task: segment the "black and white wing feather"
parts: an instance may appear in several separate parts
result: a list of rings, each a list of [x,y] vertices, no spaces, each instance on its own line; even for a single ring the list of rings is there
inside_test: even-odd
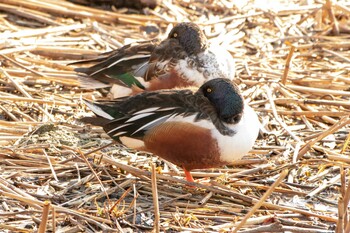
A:
[[[190,90],[166,90],[154,92],[146,92],[135,96],[120,98],[113,101],[101,103],[92,103],[85,101],[88,106],[99,118],[103,118],[109,120],[102,126],[109,136],[116,139],[122,136],[126,136],[139,139],[142,139],[146,132],[156,126],[161,124],[171,118],[177,116],[195,116],[195,121],[201,120],[205,119],[211,121],[214,126],[224,135],[233,135],[235,132],[228,128],[219,118],[215,108],[206,97]],[[88,122],[94,124],[91,120]]]

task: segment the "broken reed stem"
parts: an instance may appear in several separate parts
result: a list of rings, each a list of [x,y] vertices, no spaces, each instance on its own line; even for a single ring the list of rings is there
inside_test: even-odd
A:
[[[344,228],[348,229],[348,230],[344,232],[350,232],[350,225],[349,221],[350,215],[348,209],[348,207],[350,199],[350,178],[348,181],[343,200],[343,204],[344,206],[343,208],[345,212],[344,219]]]
[[[334,35],[336,36],[339,35],[339,25],[335,16],[334,11],[332,5],[333,5],[331,0],[326,0],[325,7],[327,11],[331,22],[332,22],[333,26],[333,30],[332,30]]]
[[[348,91],[337,90],[327,89],[312,87],[301,86],[288,84],[286,87],[292,89],[290,90],[302,92],[310,94],[310,93],[322,95],[328,95],[341,96],[345,97],[345,96],[349,97],[350,96],[350,92]]]
[[[43,28],[37,29],[33,29],[21,30],[11,33],[7,34],[6,37],[7,39],[14,38],[34,37],[37,36],[45,35],[49,33],[53,33],[66,32],[74,30],[77,30],[86,28],[87,26],[86,24],[76,23],[76,24],[60,26]]]
[[[55,233],[56,231],[56,211],[54,207],[51,208],[52,218],[52,233]]]
[[[6,113],[7,116],[11,118],[11,120],[15,122],[19,122],[19,120],[15,115],[10,112],[4,107],[1,105],[0,106],[0,110],[1,110],[5,113]]]
[[[112,207],[110,207],[109,212],[109,214],[113,214],[111,213],[113,212],[115,207],[132,191],[132,187],[129,187],[122,195],[117,201],[116,200]]]
[[[340,166],[340,173],[341,177],[340,182],[340,188],[339,193],[340,191],[340,196],[338,199],[338,221],[336,230],[341,229],[342,232],[345,227],[346,227],[346,223],[345,221],[347,214],[347,206],[344,205],[346,192],[346,171],[343,166]]]
[[[347,225],[344,231],[344,233],[349,233],[350,231],[350,223],[348,222],[347,221]]]
[[[296,48],[292,45],[291,45],[286,61],[285,67],[281,82],[284,86],[285,85],[288,77],[288,73],[290,69],[290,66],[292,59],[295,49]]]
[[[295,146],[292,159],[292,163],[295,164],[297,163],[297,156],[301,147],[302,142],[298,142]],[[289,173],[287,180],[288,182],[292,183],[294,182],[294,178],[296,174],[297,170],[296,168],[293,168]]]
[[[203,205],[207,203],[212,196],[213,194],[213,192],[209,192],[203,199],[198,202],[199,205]]]
[[[20,8],[15,6],[11,6],[4,4],[0,4],[0,9],[17,15],[21,17],[24,17],[29,19],[33,19],[40,22],[51,25],[57,25],[55,26],[62,25],[62,24],[51,19],[49,14],[44,14],[44,12],[41,16],[38,11],[31,10]]]
[[[283,180],[287,175],[289,170],[287,169],[286,169],[282,171],[279,177],[271,186],[259,200],[251,209],[245,216],[241,221],[235,228],[233,231],[233,233],[237,233],[240,228],[245,224],[250,217],[254,214],[256,210],[262,206],[265,201],[271,194],[274,190]]]
[[[64,3],[57,2],[57,7],[53,7],[53,4],[42,4],[38,2],[31,0],[6,0],[7,3],[15,6],[19,4],[23,7],[25,7],[33,10],[37,10],[54,14],[59,14],[74,17],[89,18],[100,21],[114,22],[126,23],[140,25],[144,25],[147,21],[160,22],[164,22],[164,20],[155,16],[140,15],[130,14],[122,14],[114,12],[105,11],[88,7],[82,6],[75,4],[67,2],[62,2]],[[169,23],[174,21],[169,18]]]
[[[45,156],[46,157],[50,168],[53,176],[56,181],[58,182],[58,179],[54,168],[52,164],[48,154],[47,154],[45,149],[42,149],[42,151]]]
[[[339,233],[343,233],[344,227],[344,204],[343,197],[340,196],[338,202],[338,221],[336,227],[336,231],[334,232]]]
[[[339,3],[335,2],[333,2],[333,5],[340,10],[346,12],[344,13],[350,14],[350,8],[347,7]]]
[[[330,186],[338,182],[341,178],[340,174],[338,174],[338,175],[334,177],[328,181],[325,181],[324,183],[308,193],[307,196],[309,198],[314,196]]]
[[[50,205],[55,208],[57,213],[58,212],[68,214],[81,218],[90,223],[95,224],[105,230],[114,230],[104,225],[105,223],[110,225],[113,223],[109,220],[104,218],[97,217],[93,215],[86,214],[81,212],[69,209],[64,207],[54,205]],[[37,209],[41,210],[44,205],[44,202],[38,200],[34,200],[26,197],[20,196],[7,192],[0,190],[0,195],[20,201],[35,208],[37,207],[35,206],[40,206]]]
[[[132,223],[135,224],[136,224],[137,212],[137,199],[138,195],[135,184],[134,182],[132,186],[133,190],[133,202],[132,200],[133,208],[133,219]]]
[[[346,112],[320,111],[299,111],[301,112],[294,111],[290,111],[276,110],[277,113],[281,115],[292,116],[305,116],[309,117],[326,116],[331,116],[336,117],[346,116],[350,114],[350,112]],[[265,112],[273,112],[273,110],[271,109],[257,109],[258,111]]]
[[[18,84],[4,69],[0,68],[0,72],[2,72],[11,83],[15,86],[18,91],[22,93],[25,97],[30,98],[32,99],[33,97]],[[34,103],[35,106],[49,118],[51,122],[55,122],[55,121],[54,117],[39,105],[36,103]]]
[[[27,67],[23,65],[11,58],[5,55],[1,54],[0,55],[0,56],[9,61],[13,63],[17,66],[32,73],[41,77],[42,77],[46,76],[42,74],[41,73]]]
[[[96,172],[95,169],[93,169],[90,163],[86,158],[86,156],[79,148],[78,150],[80,157],[85,163],[89,168],[96,178],[100,184],[101,186],[101,188],[105,194],[106,197],[108,201],[108,203],[110,203],[110,199],[108,194],[102,182]]]
[[[318,136],[314,139],[305,144],[301,149],[298,155],[298,159],[308,152],[312,147],[312,146],[325,137],[333,133],[339,129],[350,123],[350,121],[349,116],[345,116],[338,121],[338,122]]]
[[[291,98],[295,97],[295,95],[292,95],[290,91],[289,89],[288,91],[289,86],[288,84],[288,88],[286,88],[280,85],[279,87],[278,85],[279,90],[284,93],[285,96]],[[332,118],[328,116],[321,116],[322,119],[326,122],[333,124],[335,124],[337,121]],[[300,104],[299,108],[303,107],[304,108],[310,111],[316,111],[316,108],[312,106],[308,105]]]
[[[157,233],[161,232],[160,231],[160,219],[159,206],[158,199],[157,180],[157,176],[155,166],[152,162],[151,165],[152,171],[151,175],[152,193],[153,198],[154,210],[154,217],[155,215],[154,224],[154,228],[153,230]]]
[[[43,206],[43,210],[41,222],[38,230],[38,233],[44,233],[46,232],[46,228],[48,221],[48,217],[50,208],[50,204],[52,204],[48,201],[45,201]]]
[[[322,49],[322,50],[335,56],[339,58],[340,58],[346,62],[350,63],[350,59],[345,56],[341,55],[338,53],[328,49],[323,48],[325,49]]]
[[[301,141],[288,127],[284,122],[278,115],[275,104],[273,99],[272,92],[269,86],[266,85],[265,88],[267,96],[268,96],[269,102],[271,106],[273,114],[278,123],[282,126],[294,140],[298,142]]]
[[[12,96],[6,96],[0,95],[0,99],[3,100],[10,100],[16,102],[20,102],[20,101],[24,102],[44,104],[55,105],[68,106],[72,106],[77,107],[78,105],[77,103],[69,102],[58,101],[52,100],[48,100],[31,98]]]
[[[36,204],[35,201],[36,201],[33,196],[32,196],[26,192],[10,183],[6,182],[8,181],[1,177],[0,178],[0,196],[2,192],[9,193],[9,198],[12,198],[12,196],[17,196],[19,195],[29,201],[25,204],[27,204],[31,206],[36,209],[41,209],[41,207]]]
[[[342,148],[340,152],[342,154],[345,152],[349,144],[350,140],[350,130],[349,132]]]
[[[308,104],[319,105],[341,106],[346,107],[350,107],[350,103],[349,101],[345,101],[327,100],[309,99],[303,99],[285,98],[277,98],[273,101],[277,104],[300,104],[304,105]]]
[[[174,198],[166,201],[159,204],[159,207],[163,207],[168,206],[172,203],[180,199],[187,199],[191,197],[193,195],[190,193],[186,193],[188,194],[181,195]],[[139,214],[154,210],[154,207],[150,207],[142,210],[139,210],[138,213]],[[125,218],[128,218],[134,214],[128,214],[130,215],[126,215]]]

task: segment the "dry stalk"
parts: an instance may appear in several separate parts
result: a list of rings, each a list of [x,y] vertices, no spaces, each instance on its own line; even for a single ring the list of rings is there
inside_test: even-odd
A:
[[[46,231],[47,224],[48,222],[48,218],[50,207],[50,203],[49,201],[45,201],[43,207],[42,217],[40,225],[38,231],[38,233],[45,233]]]
[[[159,226],[160,220],[159,206],[158,199],[157,180],[155,165],[152,162],[151,166],[152,170],[151,177],[152,191],[154,210],[154,217],[155,215],[154,222],[154,231],[157,233],[161,232],[160,231],[160,224]]]
[[[305,144],[301,149],[298,155],[298,159],[304,155],[308,151],[312,148],[314,144],[321,140],[328,135],[332,134],[333,133],[339,129],[350,123],[350,121],[349,116],[345,116],[338,121],[338,122],[314,139]]]
[[[287,80],[288,76],[288,74],[290,67],[292,59],[295,49],[295,48],[292,44],[290,47],[290,50],[287,57],[285,67],[282,78],[281,83],[284,85],[286,85]]]
[[[271,194],[274,190],[283,180],[287,175],[289,171],[286,169],[285,171],[284,169],[276,181],[271,185],[270,189],[265,192],[265,193],[259,200],[251,209],[245,216],[241,221],[235,228],[232,233],[236,233],[247,221],[254,213],[257,209],[261,207],[265,201]]]

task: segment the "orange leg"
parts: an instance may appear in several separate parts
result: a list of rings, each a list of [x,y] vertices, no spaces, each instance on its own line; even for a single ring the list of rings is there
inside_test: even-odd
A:
[[[190,182],[195,182],[190,172],[191,171],[187,171],[183,166],[184,173],[185,171],[186,180]]]

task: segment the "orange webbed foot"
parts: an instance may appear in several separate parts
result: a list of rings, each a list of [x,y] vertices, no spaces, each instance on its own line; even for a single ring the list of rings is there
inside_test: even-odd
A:
[[[206,185],[210,185],[210,179],[206,178],[194,180],[192,175],[191,175],[190,171],[189,171],[184,168],[183,168],[185,175],[187,181],[189,182],[193,182]],[[193,188],[196,186],[189,186]]]

